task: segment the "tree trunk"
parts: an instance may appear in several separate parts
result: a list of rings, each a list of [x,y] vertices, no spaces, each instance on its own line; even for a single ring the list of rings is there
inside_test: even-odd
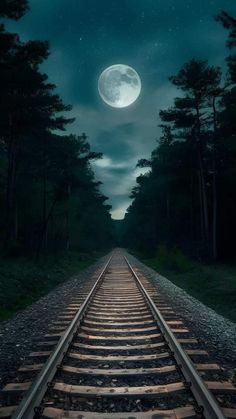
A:
[[[15,210],[14,219],[14,239],[17,240],[18,240],[18,207],[17,202],[14,209]]]
[[[69,183],[68,184],[67,188],[68,202],[68,207],[66,213],[66,250],[69,250],[70,248],[70,234],[69,227],[70,229],[69,220],[69,211],[70,205],[71,187]]]
[[[45,226],[46,224],[47,212],[47,176],[46,157],[46,139],[44,135],[43,140],[43,160],[42,164],[43,174],[43,207],[42,222],[42,226]],[[46,229],[43,240],[42,246],[45,251],[47,248],[47,229]]]
[[[202,191],[202,184],[200,170],[198,173],[199,195],[200,211],[200,217],[201,239],[203,243],[205,238],[204,229],[204,223],[203,208]]]
[[[206,189],[206,185],[203,170],[202,160],[200,156],[200,175],[202,186],[202,203],[203,207],[204,223],[204,234],[208,245],[209,243],[209,228],[208,209],[207,196]]]
[[[191,195],[190,213],[190,233],[191,239],[193,242],[194,238],[194,204],[194,177],[192,174],[191,179],[190,187]]]
[[[15,143],[13,136],[12,127],[13,124],[12,119],[12,115],[9,115],[9,140],[7,156],[8,160],[7,178],[6,195],[6,203],[5,226],[6,227],[5,234],[5,248],[9,247],[8,246],[10,240],[17,240],[18,230],[16,223],[17,219],[16,210],[16,179],[17,181],[16,169],[17,151]]]
[[[196,99],[197,126],[197,135],[199,143],[199,156],[198,154],[199,162],[199,170],[200,176],[201,190],[201,194],[203,214],[204,226],[203,225],[204,233],[204,238],[207,243],[207,247],[209,244],[209,230],[208,209],[208,205],[207,198],[206,185],[204,173],[203,162],[203,151],[201,133],[201,123],[200,116],[199,103]]]
[[[213,150],[213,214],[212,235],[212,245],[213,257],[215,261],[217,258],[217,180],[216,149],[216,141],[217,131],[216,110],[216,106],[215,102],[216,98],[214,96],[212,105],[213,109],[213,121],[214,129]]]
[[[170,215],[170,202],[169,191],[167,188],[166,199],[166,216],[169,221]]]
[[[70,247],[69,232],[69,213],[67,210],[65,214],[66,222],[66,250],[69,251]]]
[[[212,231],[213,249],[213,257],[215,261],[217,258],[217,195],[216,176],[216,169],[212,169],[214,170],[213,179],[213,220]]]
[[[47,230],[48,224],[53,213],[53,211],[57,202],[57,197],[55,197],[45,221],[45,224],[43,225],[41,233],[39,238],[37,251],[36,252],[36,256],[35,258],[37,262],[41,251],[44,239],[45,233]]]

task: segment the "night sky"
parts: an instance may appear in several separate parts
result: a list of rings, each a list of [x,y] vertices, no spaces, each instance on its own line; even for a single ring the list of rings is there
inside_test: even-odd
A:
[[[93,150],[103,152],[104,156],[103,160],[97,161],[94,167],[98,179],[103,182],[102,191],[108,198],[113,207],[112,214],[113,218],[122,218],[130,202],[129,196],[137,175],[141,172],[135,168],[138,158],[149,158],[159,134],[158,115],[159,110],[170,106],[177,92],[168,80],[168,76],[173,75],[191,58],[208,59],[211,64],[223,66],[224,60],[228,53],[225,44],[227,33],[214,18],[222,9],[235,15],[236,7],[236,0],[76,0],[30,0],[30,11],[20,21],[7,23],[7,28],[19,33],[22,40],[34,39],[49,40],[52,54],[42,68],[57,85],[58,91],[65,103],[73,105],[72,115],[76,117],[76,121],[68,131],[79,134],[86,132]],[[97,80],[102,70],[115,63],[123,63],[132,67],[138,72],[142,82],[142,91],[137,101],[128,108],[116,109],[105,104],[98,95]]]

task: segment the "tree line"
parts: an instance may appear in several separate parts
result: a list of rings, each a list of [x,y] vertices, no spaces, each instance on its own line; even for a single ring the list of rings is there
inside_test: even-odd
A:
[[[236,19],[223,10],[216,18],[228,31],[227,45],[229,52],[226,59],[227,73],[203,60],[193,59],[186,63],[175,76],[170,77],[171,83],[180,90],[180,94],[169,108],[160,112],[162,134],[149,160],[141,159],[136,166],[150,168],[146,174],[138,177],[136,185],[132,191],[133,202],[128,209],[123,228],[124,245],[143,251],[153,252],[161,244],[171,247],[177,247],[195,257],[219,260],[235,260],[236,215],[235,216],[236,200],[236,57],[235,51],[236,43]]]
[[[99,190],[100,183],[95,180],[91,166],[91,162],[102,157],[101,153],[92,152],[86,135],[66,135],[65,130],[74,120],[67,115],[72,106],[66,105],[56,92],[56,86],[48,80],[48,76],[40,70],[40,66],[50,55],[48,42],[38,41],[22,42],[17,34],[8,32],[3,22],[0,26],[0,190],[0,223],[2,252],[9,254],[22,254],[29,253],[37,257],[43,252],[71,249],[87,251],[109,247],[113,244],[113,228],[109,211],[111,207],[105,203],[107,199]],[[28,11],[28,0],[1,0],[0,9],[0,17],[18,20]]]

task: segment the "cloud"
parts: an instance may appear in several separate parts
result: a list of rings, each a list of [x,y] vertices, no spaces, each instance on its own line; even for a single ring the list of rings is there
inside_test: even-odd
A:
[[[149,170],[146,168],[136,168],[136,159],[131,160],[131,165],[130,161],[125,163],[118,163],[109,158],[108,159],[105,155],[104,158],[93,163],[93,168],[98,178],[102,180],[103,184],[101,188],[103,193],[110,198],[110,202],[113,208],[111,212],[113,218],[117,219],[125,217],[124,216],[127,208],[131,202],[131,199],[129,198],[132,189],[135,184],[136,177]]]
[[[92,149],[99,152],[103,152],[103,159],[93,162],[93,168],[97,178],[103,182],[101,189],[104,194],[109,197],[109,202],[112,206],[112,216],[118,217],[118,213],[124,216],[126,207],[131,203],[130,195],[132,189],[135,185],[136,178],[140,173],[144,173],[147,169],[136,169],[137,161],[141,158],[149,158],[153,149],[156,145],[156,140],[159,136],[160,130],[157,125],[160,122],[158,118],[158,110],[168,107],[178,92],[168,81],[156,89],[144,92],[134,106],[120,111],[102,105],[98,110],[92,107],[79,106],[74,109],[73,114],[78,114],[78,121],[70,128],[74,133],[78,129],[89,134],[89,139]]]

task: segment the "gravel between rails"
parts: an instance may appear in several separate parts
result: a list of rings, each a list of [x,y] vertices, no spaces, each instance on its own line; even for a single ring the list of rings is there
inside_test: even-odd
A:
[[[49,324],[56,319],[60,313],[73,299],[81,290],[81,285],[85,283],[87,278],[92,275],[97,269],[101,269],[110,256],[108,254],[89,267],[75,275],[72,276],[69,280],[58,286],[48,294],[22,311],[18,313],[11,319],[0,323],[0,389],[7,383],[13,381],[17,381],[18,374],[17,370],[23,363],[30,352],[35,349],[36,342],[40,340],[45,340],[44,336],[48,331]]]
[[[171,281],[159,274],[154,270],[146,266],[132,255],[126,253],[128,260],[146,276],[157,288],[166,301],[172,306],[174,311],[183,319],[184,323],[200,342],[210,353],[215,360],[222,366],[229,370],[235,369],[236,349],[236,324],[218,314],[212,309],[208,307],[171,282]]]

